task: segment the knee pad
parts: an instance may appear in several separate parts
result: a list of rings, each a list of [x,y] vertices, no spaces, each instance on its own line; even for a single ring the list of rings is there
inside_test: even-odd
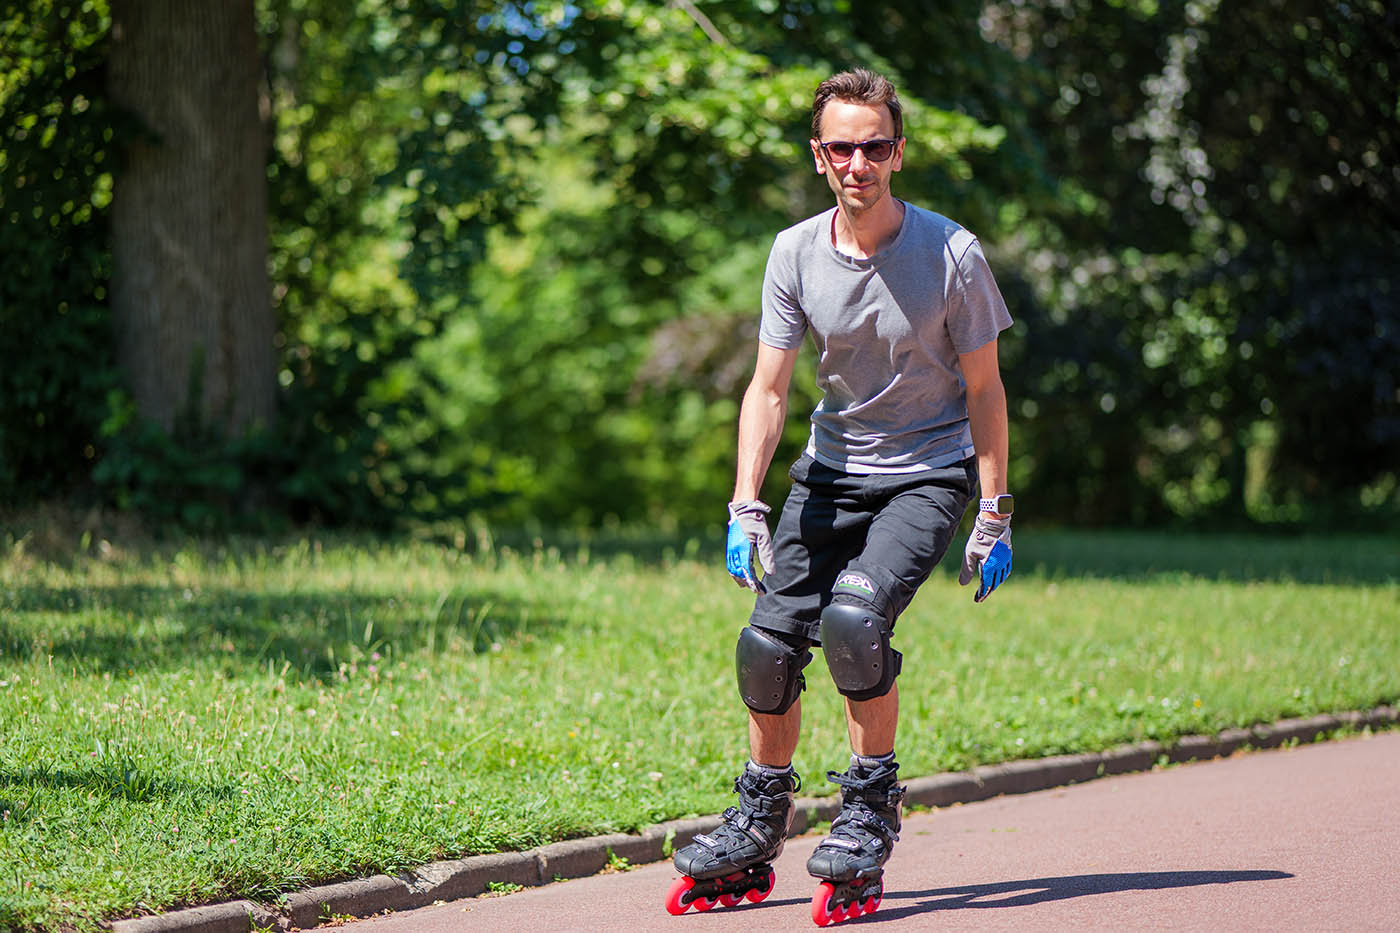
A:
[[[829,671],[838,690],[843,696],[859,701],[875,699],[888,693],[900,671],[902,655],[890,645],[890,626],[884,617],[863,601],[838,597],[821,614],[820,630],[822,646]]]
[[[748,625],[740,633],[736,649],[736,663],[738,687],[743,702],[753,711],[768,714],[783,714],[796,702],[806,683],[802,671],[812,658],[811,650],[792,646],[773,634]]]

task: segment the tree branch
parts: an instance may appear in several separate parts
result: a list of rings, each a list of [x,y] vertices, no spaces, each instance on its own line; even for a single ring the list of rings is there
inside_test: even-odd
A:
[[[720,45],[728,45],[727,40],[710,19],[689,0],[673,0],[672,5],[685,11],[700,27],[711,40]]]

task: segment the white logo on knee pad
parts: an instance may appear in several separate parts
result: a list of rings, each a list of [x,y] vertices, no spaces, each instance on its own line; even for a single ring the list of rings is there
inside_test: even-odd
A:
[[[855,590],[869,597],[874,597],[876,590],[874,584],[869,578],[859,573],[847,571],[842,573],[837,579],[834,589],[839,590],[845,588]]]

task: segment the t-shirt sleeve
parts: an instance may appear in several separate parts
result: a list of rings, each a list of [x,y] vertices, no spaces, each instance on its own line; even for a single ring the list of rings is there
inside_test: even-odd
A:
[[[800,346],[807,330],[807,318],[801,306],[800,285],[790,250],[784,248],[783,240],[779,236],[771,250],[765,272],[761,298],[760,341],[778,349],[792,349]]]
[[[1012,324],[1012,319],[978,241],[973,236],[957,258],[955,274],[948,307],[947,326],[955,351],[960,354],[971,352],[989,343]]]

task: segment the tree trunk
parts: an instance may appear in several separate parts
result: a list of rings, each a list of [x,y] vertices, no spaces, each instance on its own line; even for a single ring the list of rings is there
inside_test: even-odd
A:
[[[109,87],[112,98],[139,121],[116,172],[112,214],[113,261],[112,304],[120,360],[139,411],[169,429],[183,416],[236,431],[270,420],[275,408],[276,360],[267,268],[266,148],[258,101],[261,66],[254,20],[254,0],[113,0]]]

